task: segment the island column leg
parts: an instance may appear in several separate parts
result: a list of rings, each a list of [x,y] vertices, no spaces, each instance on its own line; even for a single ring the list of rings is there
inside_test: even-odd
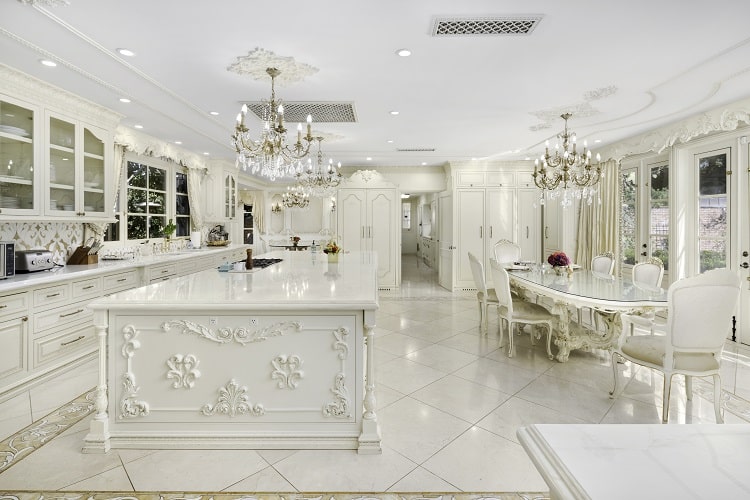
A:
[[[366,353],[366,362],[365,391],[363,404],[364,410],[361,433],[359,437],[359,441],[358,454],[377,454],[382,453],[381,442],[381,435],[375,410],[376,404],[374,370],[374,324],[370,324],[370,320],[375,318],[368,318],[366,313],[364,325],[364,330]]]
[[[95,310],[94,322],[99,345],[98,349],[99,375],[94,404],[95,408],[95,416],[91,419],[89,433],[84,437],[83,453],[107,453],[110,449],[110,435],[108,429],[108,417],[107,408],[108,404],[107,385],[107,336],[108,332],[107,317],[107,311]]]

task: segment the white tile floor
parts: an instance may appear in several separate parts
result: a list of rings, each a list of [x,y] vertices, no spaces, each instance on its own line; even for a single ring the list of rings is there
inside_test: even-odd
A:
[[[376,342],[378,415],[383,435],[383,455],[361,456],[352,451],[154,450],[114,450],[104,455],[81,455],[82,438],[87,433],[88,417],[0,474],[0,490],[29,489],[123,491],[244,491],[303,492],[325,491],[480,492],[544,491],[548,490],[516,439],[515,430],[531,423],[660,423],[662,375],[630,364],[618,365],[624,382],[615,400],[608,397],[612,374],[608,352],[573,352],[566,364],[548,360],[542,343],[531,345],[528,334],[517,337],[517,356],[511,359],[498,347],[497,324],[491,320],[488,336],[479,335],[477,303],[470,292],[451,293],[437,286],[435,272],[405,255],[401,289],[382,292]],[[94,385],[95,365],[90,364],[0,405],[0,434],[5,436]],[[729,343],[725,352],[723,384],[735,412],[724,412],[728,424],[746,423],[750,415],[750,353],[748,348]],[[678,381],[672,392],[670,423],[714,423],[709,384],[696,383],[696,397],[689,403]]]

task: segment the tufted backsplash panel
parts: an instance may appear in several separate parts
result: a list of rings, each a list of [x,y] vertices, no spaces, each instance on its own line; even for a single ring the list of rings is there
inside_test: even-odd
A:
[[[82,244],[84,227],[82,223],[66,222],[0,222],[0,241],[15,241],[17,250],[39,249],[43,248],[53,252],[54,261],[61,264],[65,263],[70,249]]]

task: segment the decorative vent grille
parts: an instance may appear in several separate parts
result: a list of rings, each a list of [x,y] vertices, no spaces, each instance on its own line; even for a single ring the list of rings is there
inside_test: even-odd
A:
[[[508,35],[530,35],[543,17],[540,15],[523,15],[519,16],[477,17],[453,18],[436,18],[433,23],[432,36],[463,36]]]
[[[335,122],[344,123],[353,123],[357,121],[353,103],[349,102],[291,102],[283,101],[285,122],[292,123],[300,122],[304,123],[309,115],[311,115],[314,123],[331,123]],[[259,102],[247,102],[246,104],[251,111],[262,120],[265,107],[265,103]]]
[[[436,148],[397,148],[398,153],[399,152],[434,152]]]

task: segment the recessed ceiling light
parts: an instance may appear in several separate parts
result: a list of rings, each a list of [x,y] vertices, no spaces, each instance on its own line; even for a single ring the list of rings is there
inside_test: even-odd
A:
[[[143,129],[143,126],[139,124],[137,124],[133,126],[135,127],[133,128],[139,129]]]
[[[399,113],[399,111],[393,110],[394,111],[390,111],[390,114],[395,116],[396,115],[400,114]]]
[[[57,65],[57,63],[53,61],[45,59],[40,60],[41,65],[42,64],[49,67],[56,67]]]
[[[386,142],[390,144],[390,143],[394,143],[394,140],[387,140]]]
[[[396,54],[399,56],[403,57],[407,57],[411,55],[411,51],[409,49],[403,48],[398,50],[397,49]]]
[[[126,98],[120,98],[119,101],[123,103],[130,103],[131,101],[130,99]]]
[[[428,163],[425,162],[422,162],[421,165],[424,166]]]
[[[476,161],[478,159],[476,157],[472,157],[471,159],[472,161]]]
[[[204,152],[203,155],[207,156],[211,153],[208,152]]]
[[[123,48],[119,48],[115,50],[120,54],[124,56],[131,57],[135,56],[135,53],[129,49]]]
[[[214,116],[218,116],[219,114],[219,112],[215,111],[210,111],[209,114]]]
[[[182,141],[177,140],[179,141],[174,141],[175,144],[180,145],[182,144]]]
[[[527,156],[527,157],[524,158],[526,159],[524,160],[529,161],[531,158]]]
[[[372,161],[372,157],[368,157],[367,156],[366,161]]]
[[[594,140],[594,143],[600,143],[601,141],[601,139],[598,139]]]

